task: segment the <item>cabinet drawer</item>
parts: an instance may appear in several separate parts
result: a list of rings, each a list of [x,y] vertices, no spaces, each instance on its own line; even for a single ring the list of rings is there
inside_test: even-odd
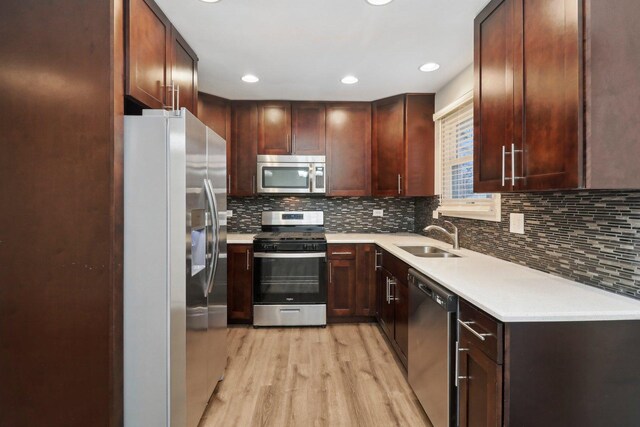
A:
[[[461,346],[465,343],[473,345],[481,350],[494,361],[500,364],[503,362],[503,323],[498,321],[475,307],[460,299],[459,306],[459,314],[458,327]]]
[[[356,253],[356,244],[332,244],[328,246],[328,255],[329,259],[355,259]]]
[[[395,256],[385,250],[382,250],[382,258],[381,263],[382,267],[391,273],[396,278],[401,282],[406,284],[409,282],[407,277],[409,268],[408,264],[407,264]]]

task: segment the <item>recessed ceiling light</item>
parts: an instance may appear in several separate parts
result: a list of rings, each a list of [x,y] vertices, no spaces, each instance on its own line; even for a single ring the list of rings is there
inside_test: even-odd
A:
[[[428,62],[430,63],[423,64],[423,65],[419,67],[419,70],[425,72],[431,72],[436,70],[440,68],[440,65],[436,63],[432,62]]]
[[[255,83],[259,81],[259,78],[254,75],[248,74],[246,75],[245,75],[241,78],[244,82],[251,83]]]
[[[219,1],[221,0],[200,0],[203,2],[210,3],[214,3]]]
[[[366,0],[367,2],[368,3],[372,5],[377,6],[385,5],[391,2],[393,0]]]
[[[358,82],[358,78],[354,77],[356,76],[348,75],[341,79],[341,82],[344,84],[354,84]]]

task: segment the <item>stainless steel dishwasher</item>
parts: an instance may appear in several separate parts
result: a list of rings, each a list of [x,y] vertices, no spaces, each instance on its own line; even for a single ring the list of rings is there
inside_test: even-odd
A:
[[[434,281],[413,269],[409,269],[409,336],[408,359],[408,378],[411,386],[434,427],[448,427],[457,425],[456,394],[454,375],[457,308],[457,296]]]

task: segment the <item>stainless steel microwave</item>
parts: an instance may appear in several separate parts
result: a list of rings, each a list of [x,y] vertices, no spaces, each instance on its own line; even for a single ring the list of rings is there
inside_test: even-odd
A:
[[[326,156],[271,155],[258,155],[257,160],[257,192],[265,194],[326,194]]]

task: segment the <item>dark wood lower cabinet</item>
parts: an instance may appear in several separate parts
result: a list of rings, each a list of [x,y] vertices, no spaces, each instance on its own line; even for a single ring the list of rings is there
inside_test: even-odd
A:
[[[376,282],[377,278],[376,269],[376,250],[374,244],[359,244],[356,250],[356,284],[355,307],[355,316],[363,316],[372,317],[376,315]]]
[[[481,426],[492,427],[501,427],[502,411],[502,366],[492,360],[477,347],[468,342],[462,342],[459,352],[459,386],[458,390],[459,406],[459,427]]]
[[[479,426],[556,427],[575,426],[588,427],[611,426],[637,426],[640,419],[640,406],[636,403],[640,392],[640,346],[637,339],[640,333],[640,320],[610,321],[521,322],[501,323],[465,301],[459,300],[459,318],[466,326],[459,325],[458,332],[459,402],[459,426],[464,427]]]
[[[405,368],[407,367],[408,355],[408,328],[409,306],[409,292],[407,280],[408,265],[388,252],[378,249],[381,259],[381,267],[377,281],[378,291],[378,320],[381,327]]]
[[[329,272],[327,312],[327,317],[336,317],[353,316],[355,312],[356,265],[355,260],[341,259],[330,259],[328,265]]]
[[[228,264],[227,315],[229,323],[252,323],[252,300],[253,278],[253,249],[252,245],[244,245],[232,244],[227,247]]]

